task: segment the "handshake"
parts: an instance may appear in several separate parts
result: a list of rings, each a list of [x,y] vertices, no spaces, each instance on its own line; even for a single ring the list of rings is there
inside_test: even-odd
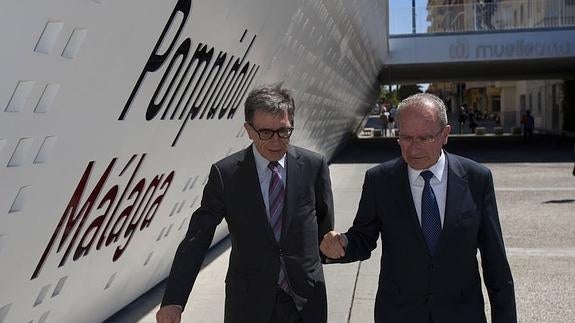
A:
[[[335,231],[330,231],[324,235],[320,245],[320,249],[323,254],[328,258],[333,259],[338,259],[345,256],[345,250],[347,246],[348,242],[347,238],[345,235]]]

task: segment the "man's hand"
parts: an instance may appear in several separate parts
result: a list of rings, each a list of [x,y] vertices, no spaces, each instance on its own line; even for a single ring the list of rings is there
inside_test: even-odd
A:
[[[344,235],[338,232],[334,231],[330,231],[324,235],[322,241],[320,245],[320,249],[323,254],[327,257],[333,259],[337,259],[345,256],[345,249],[347,246],[347,240]]]
[[[182,307],[178,305],[166,305],[162,307],[161,307],[156,314],[156,317],[157,323],[180,323],[181,321]]]

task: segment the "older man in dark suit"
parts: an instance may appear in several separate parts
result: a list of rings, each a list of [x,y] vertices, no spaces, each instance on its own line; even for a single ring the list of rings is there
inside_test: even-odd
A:
[[[159,323],[178,322],[217,226],[224,218],[227,222],[232,246],[226,281],[225,323],[293,323],[297,322],[314,323],[327,321],[326,292],[318,242],[324,234],[333,229],[333,201],[328,167],[325,159],[318,154],[289,144],[294,118],[294,102],[289,92],[278,85],[256,88],[248,95],[245,105],[245,128],[253,144],[247,148],[219,161],[212,166],[199,209],[194,212],[186,236],[177,249],[161,307],[156,316]]]
[[[517,322],[513,279],[507,259],[499,221],[491,172],[485,167],[468,159],[445,152],[443,148],[450,132],[444,102],[430,94],[416,94],[401,102],[396,113],[402,157],[384,163],[367,171],[358,211],[352,227],[344,235],[333,231],[326,234],[321,244],[321,251],[335,262],[349,262],[367,259],[381,235],[382,253],[379,282],[375,306],[375,323],[486,323],[477,254],[480,250],[484,282],[490,299],[492,323],[513,323]]]

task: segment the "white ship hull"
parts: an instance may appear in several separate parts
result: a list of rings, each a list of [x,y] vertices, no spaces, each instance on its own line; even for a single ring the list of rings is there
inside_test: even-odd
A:
[[[295,94],[297,108],[293,143],[331,156],[356,128],[377,95],[377,77],[386,48],[386,1],[254,0],[120,0],[5,0],[0,3],[1,72],[0,77],[0,323],[43,322],[100,322],[167,277],[175,248],[184,235],[192,213],[197,208],[211,163],[250,144],[243,130],[243,100],[247,91],[257,84],[283,81]],[[214,242],[228,234],[224,223],[218,227]]]

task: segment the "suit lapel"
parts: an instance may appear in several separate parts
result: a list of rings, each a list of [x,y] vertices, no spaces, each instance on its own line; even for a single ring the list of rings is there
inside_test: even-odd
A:
[[[446,152],[446,155],[448,166],[447,191],[444,223],[438,246],[438,254],[443,249],[442,245],[446,243],[452,230],[456,229],[459,216],[460,213],[465,210],[461,208],[472,204],[467,202],[469,194],[469,186],[465,172],[457,159]]]
[[[448,165],[448,173],[447,192],[445,213],[444,228],[448,228],[455,224],[457,219],[456,211],[461,209],[462,201],[464,201],[468,187],[468,183],[465,174],[461,168],[461,166],[457,160],[450,155],[446,153]]]
[[[289,146],[286,156],[286,164],[287,168],[286,171],[287,176],[286,181],[286,198],[282,220],[282,239],[285,235],[293,217],[293,213],[296,207],[298,191],[298,187],[303,187],[300,185],[301,177],[302,165],[299,159],[300,157],[292,146]]]
[[[243,204],[247,206],[247,211],[252,213],[257,222],[261,224],[261,227],[265,228],[266,235],[274,244],[276,241],[268,219],[267,213],[261,190],[260,184],[254,157],[252,145],[245,149],[245,157],[243,161],[238,162],[239,172],[239,179],[242,187],[245,187],[245,192],[251,192],[248,194],[242,194],[241,197]]]

